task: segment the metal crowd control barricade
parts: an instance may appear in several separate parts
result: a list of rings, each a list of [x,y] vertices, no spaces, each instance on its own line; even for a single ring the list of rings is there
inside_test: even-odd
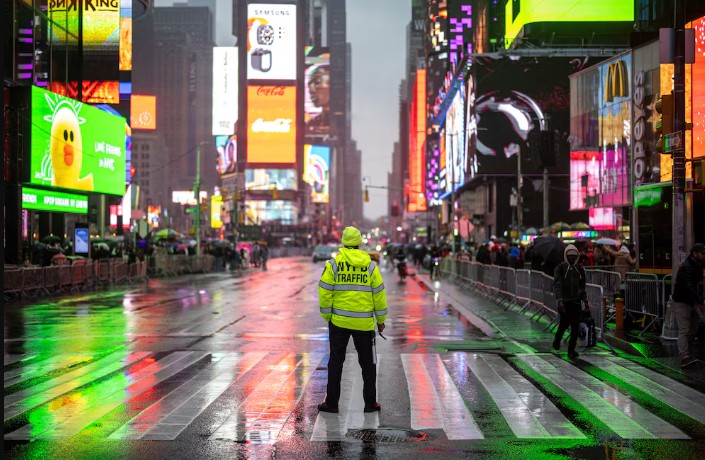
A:
[[[103,284],[109,284],[111,280],[111,267],[109,259],[99,259],[97,262],[97,279],[98,283]]]
[[[61,265],[57,268],[59,268],[59,289],[66,290],[70,289],[73,283],[73,271],[71,265],[65,264],[67,265]]]
[[[87,275],[86,274],[87,269],[87,265],[85,261],[81,260],[75,260],[72,264],[72,287],[75,289],[79,289],[86,284]]]
[[[120,283],[128,280],[128,268],[127,263],[122,260],[117,259],[113,264],[114,282],[116,283]]]
[[[603,305],[604,291],[602,286],[594,284],[586,284],[586,291],[590,313],[593,319],[595,327],[598,332],[597,339],[602,340],[604,336],[604,310]]]
[[[602,270],[598,270],[586,269],[586,275],[587,283],[602,286],[604,295],[610,297],[619,292],[621,288],[622,279],[620,274],[617,272]]]
[[[44,267],[29,267],[23,269],[23,275],[22,294],[27,295],[35,291],[39,291],[43,290],[48,293],[44,287]]]
[[[17,295],[21,295],[23,290],[23,279],[24,269],[18,268],[4,268],[4,296],[7,301],[11,297]]]
[[[44,268],[44,288],[51,292],[52,292],[60,288],[60,266],[49,266]]]
[[[515,271],[515,302],[507,308],[509,309],[515,305],[520,305],[520,309],[519,313],[525,312],[531,305],[531,271],[527,269],[520,269]]]
[[[96,281],[96,273],[97,267],[95,263],[91,260],[86,260],[86,279],[84,287],[89,288],[94,286]]]
[[[641,335],[655,323],[663,320],[664,311],[662,292],[662,284],[658,279],[656,275],[639,273],[627,273],[625,281],[625,314],[634,315],[644,315],[643,328],[640,334]],[[646,317],[652,317],[650,322],[646,325]]]

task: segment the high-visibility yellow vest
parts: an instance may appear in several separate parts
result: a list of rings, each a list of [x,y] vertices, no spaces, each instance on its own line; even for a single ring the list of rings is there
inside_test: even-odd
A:
[[[387,305],[385,288],[379,269],[366,252],[358,249],[341,248],[340,253],[336,258],[328,261],[318,284],[320,314],[326,321],[330,321],[336,326],[353,330],[368,331],[374,330],[376,323],[383,323],[387,316]]]

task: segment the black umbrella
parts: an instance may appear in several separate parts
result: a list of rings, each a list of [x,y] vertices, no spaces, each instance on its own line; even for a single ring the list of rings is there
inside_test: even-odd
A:
[[[51,235],[44,237],[41,241],[42,243],[47,244],[61,243],[62,239],[58,236],[52,235]]]
[[[539,255],[546,263],[560,263],[563,259],[563,254],[565,246],[562,240],[554,236],[549,235],[547,236],[542,236],[537,238],[533,241],[534,245],[534,253]]]

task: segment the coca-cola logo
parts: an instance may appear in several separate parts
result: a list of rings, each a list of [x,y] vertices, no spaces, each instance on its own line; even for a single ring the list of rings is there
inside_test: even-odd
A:
[[[285,86],[260,86],[257,90],[257,96],[285,96],[286,90]]]
[[[252,127],[252,132],[259,133],[290,133],[291,131],[292,120],[287,118],[279,118],[275,120],[270,121],[266,121],[261,118],[259,118],[253,122]]]

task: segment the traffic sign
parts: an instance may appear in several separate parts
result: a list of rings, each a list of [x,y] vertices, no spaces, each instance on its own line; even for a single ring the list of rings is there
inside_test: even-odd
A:
[[[184,211],[188,214],[193,214],[198,212],[198,209],[194,207],[190,208],[188,208]]]
[[[675,150],[681,149],[683,144],[682,139],[682,132],[680,131],[671,133],[664,135],[664,153],[671,152]]]

